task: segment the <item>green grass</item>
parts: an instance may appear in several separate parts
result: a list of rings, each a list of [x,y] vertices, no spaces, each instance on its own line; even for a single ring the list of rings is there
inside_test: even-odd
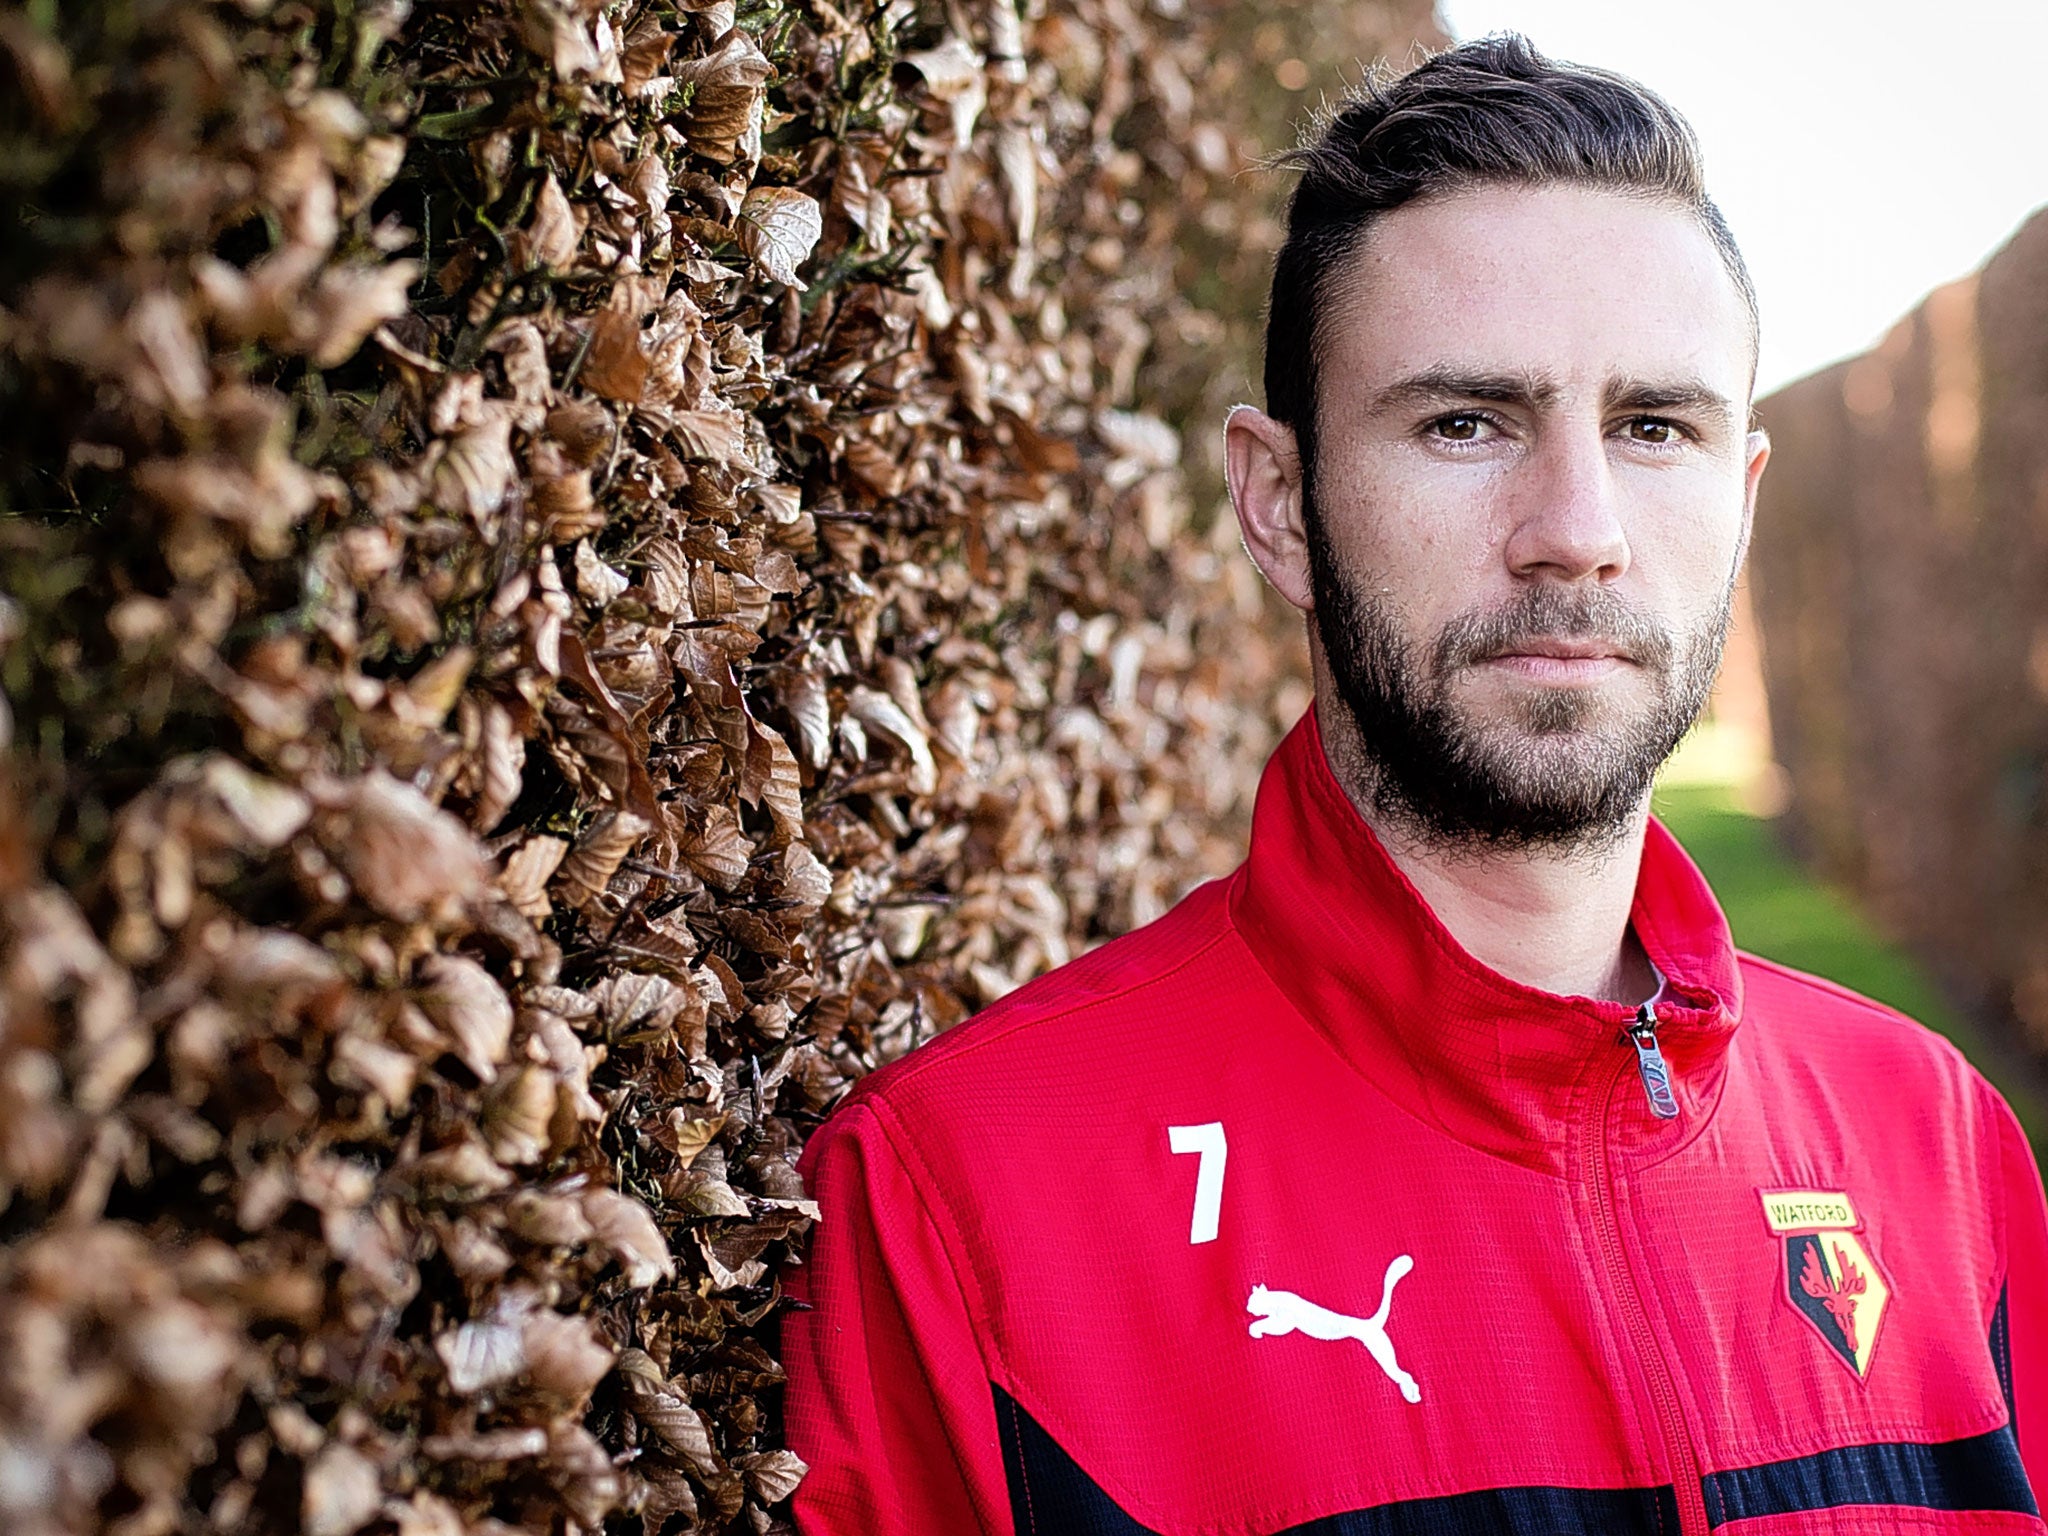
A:
[[[1738,946],[1797,969],[1820,975],[1908,1014],[1948,1037],[2009,1100],[2040,1155],[2048,1154],[2048,1108],[2037,1078],[2023,1065],[1992,1046],[1981,1027],[1948,1004],[1918,966],[1900,950],[1884,941],[1851,901],[1814,881],[1781,849],[1767,821],[1740,811],[1729,790],[1716,785],[1659,785],[1654,801],[1655,811],[1695,859],[1718,895]]]

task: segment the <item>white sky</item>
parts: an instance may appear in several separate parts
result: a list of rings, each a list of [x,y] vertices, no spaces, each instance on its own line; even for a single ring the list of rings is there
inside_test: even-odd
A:
[[[2047,0],[1661,0],[1441,0],[1438,13],[1459,39],[1512,27],[1554,56],[1612,68],[1643,80],[1690,119],[1705,149],[1711,187],[1744,251],[1760,293],[1763,335],[1758,394],[1868,346],[1933,288],[1978,266],[2048,195]]]

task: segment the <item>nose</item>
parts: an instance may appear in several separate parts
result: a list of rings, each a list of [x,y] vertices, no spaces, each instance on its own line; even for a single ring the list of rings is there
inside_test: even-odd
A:
[[[1509,506],[1511,524],[1504,557],[1515,576],[1573,581],[1613,581],[1629,568],[1630,548],[1619,514],[1618,495],[1600,424],[1571,422],[1544,433],[1516,476]]]

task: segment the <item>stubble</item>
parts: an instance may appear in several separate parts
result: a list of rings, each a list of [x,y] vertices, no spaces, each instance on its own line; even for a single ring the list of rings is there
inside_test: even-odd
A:
[[[1308,540],[1317,630],[1343,705],[1352,718],[1370,770],[1364,789],[1377,816],[1412,839],[1439,849],[1597,851],[1614,845],[1632,829],[1658,768],[1669,757],[1708,703],[1726,637],[1732,603],[1732,577],[1709,619],[1691,634],[1676,634],[1603,586],[1533,581],[1500,607],[1461,615],[1420,646],[1404,636],[1390,607],[1369,582],[1342,567],[1313,517]],[[1505,719],[1476,719],[1459,690],[1474,668],[1536,637],[1597,638],[1630,659],[1650,684],[1649,703],[1627,707],[1585,688],[1532,686],[1518,691]]]

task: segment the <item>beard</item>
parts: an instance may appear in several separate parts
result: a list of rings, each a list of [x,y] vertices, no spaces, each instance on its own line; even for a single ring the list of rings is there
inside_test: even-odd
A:
[[[1425,646],[1410,641],[1373,585],[1341,566],[1312,511],[1308,539],[1315,624],[1338,691],[1367,757],[1367,795],[1380,818],[1426,845],[1442,849],[1598,851],[1626,837],[1659,769],[1706,707],[1721,658],[1732,604],[1733,575],[1713,615],[1691,634],[1675,634],[1606,588],[1551,582],[1532,583],[1497,607],[1450,620]],[[1619,704],[1591,689],[1534,686],[1515,690],[1503,719],[1477,719],[1457,696],[1460,675],[1537,637],[1592,639],[1611,645],[1637,667],[1653,688],[1647,706]]]

